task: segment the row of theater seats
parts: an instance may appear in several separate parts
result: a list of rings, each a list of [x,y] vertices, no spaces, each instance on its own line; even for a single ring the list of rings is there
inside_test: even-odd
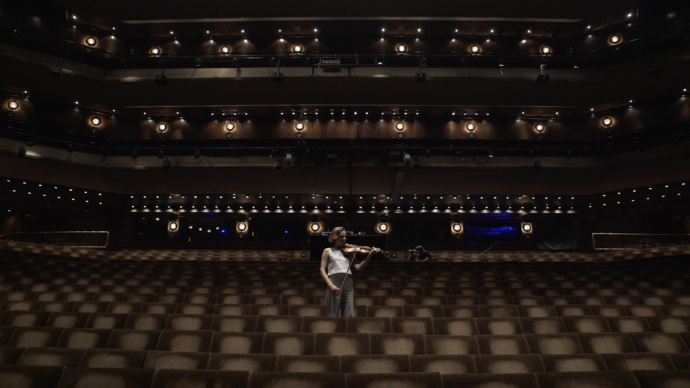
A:
[[[451,265],[434,263],[420,266],[408,263],[373,263],[357,276],[355,318],[327,318],[324,303],[325,288],[318,275],[318,262],[263,263],[99,262],[48,257],[0,256],[0,365],[0,388],[58,387],[166,387],[170,388],[215,387],[368,387],[423,388],[460,387],[493,388],[617,388],[638,387],[675,388],[690,386],[690,272],[683,260],[596,265]]]
[[[686,316],[626,316],[576,315],[522,317],[507,316],[482,318],[460,317],[358,317],[344,318],[317,316],[268,315],[270,305],[266,307],[266,312],[259,309],[260,315],[238,314],[197,314],[74,312],[26,311],[21,310],[0,312],[0,327],[38,327],[104,329],[168,330],[206,330],[240,332],[296,332],[319,333],[404,333],[450,335],[478,335],[535,334],[628,332],[632,333],[653,332],[676,333],[690,332],[690,319]],[[226,305],[235,308],[243,307]]]
[[[567,373],[563,372],[544,372],[529,374],[506,374],[498,375],[476,374],[446,374],[417,372],[405,373],[344,373],[328,372],[316,373],[282,372],[259,372],[253,373],[233,371],[198,371],[163,369],[157,371],[150,369],[67,368],[53,367],[25,367],[6,368],[0,367],[0,378],[6,382],[8,388],[40,387],[45,388],[84,388],[88,387],[129,388],[180,388],[203,387],[242,388],[378,388],[382,387],[405,388],[491,388],[495,387],[518,388],[552,388],[575,387],[602,388],[685,388],[690,380],[690,371],[619,371]]]
[[[500,335],[432,335],[401,333],[319,333],[287,332],[227,332],[207,330],[160,330],[57,328],[35,327],[0,327],[3,346],[23,348],[28,347],[80,349],[101,348],[129,350],[151,350],[181,352],[205,352],[235,354],[263,353],[285,355],[350,355],[354,354],[453,355],[480,354],[484,355],[567,354],[594,353],[599,354],[638,353],[688,353],[689,334],[648,332],[644,333],[621,333],[615,332]]]

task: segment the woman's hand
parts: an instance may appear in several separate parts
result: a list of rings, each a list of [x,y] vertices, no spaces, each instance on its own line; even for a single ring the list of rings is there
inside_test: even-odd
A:
[[[332,285],[329,287],[332,293],[336,296],[338,296],[340,292],[340,289],[334,285]]]

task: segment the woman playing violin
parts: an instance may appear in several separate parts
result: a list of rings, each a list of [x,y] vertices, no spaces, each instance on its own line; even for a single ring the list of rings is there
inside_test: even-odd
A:
[[[346,231],[344,227],[335,227],[329,237],[329,241],[335,244],[332,248],[327,248],[323,251],[320,269],[320,272],[328,287],[326,294],[326,301],[328,316],[336,317],[340,315],[344,317],[354,317],[354,294],[351,267],[359,271],[363,269],[368,263],[372,255],[381,251],[377,248],[372,248],[366,258],[361,263],[357,260],[356,255],[357,249],[352,250],[352,253],[345,252],[346,240]]]

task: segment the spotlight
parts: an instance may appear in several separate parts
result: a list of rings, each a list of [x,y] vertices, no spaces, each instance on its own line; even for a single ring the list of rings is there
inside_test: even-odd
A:
[[[471,132],[475,130],[476,128],[475,124],[471,123],[469,123],[466,125],[466,129]]]
[[[161,54],[161,49],[157,47],[156,47],[152,49],[151,52],[152,55],[157,55]]]
[[[172,232],[174,232],[178,230],[179,226],[177,222],[173,221],[168,223],[168,230]]]
[[[86,43],[87,45],[92,47],[96,45],[97,44],[97,40],[93,37],[90,37],[86,39]]]
[[[401,131],[405,129],[405,127],[404,123],[400,122],[396,123],[395,126],[396,130]]]
[[[602,120],[602,124],[607,127],[611,126],[613,122],[611,118],[607,117]]]
[[[18,102],[13,100],[8,103],[8,107],[10,110],[14,110],[18,109],[19,105]]]
[[[295,45],[293,48],[293,52],[297,53],[301,53],[303,50],[303,46],[299,45]]]
[[[610,43],[612,44],[616,44],[620,43],[621,39],[622,38],[618,35],[612,35],[609,39]]]
[[[301,122],[299,122],[295,124],[295,129],[299,131],[303,130],[305,128],[305,124]]]
[[[160,123],[157,127],[158,131],[162,133],[166,131],[168,128],[167,124],[165,123]]]
[[[167,76],[163,75],[156,75],[155,78],[155,82],[159,85],[161,86],[166,85],[168,84],[168,80]]]
[[[480,52],[481,51],[479,46],[475,45],[472,45],[470,48],[470,52],[474,54],[476,54]]]
[[[96,117],[91,118],[91,124],[94,126],[98,126],[100,125],[102,121],[101,121],[100,117],[96,116]]]
[[[388,226],[387,223],[384,222],[379,225],[379,231],[383,233],[384,233],[388,230]]]
[[[238,230],[240,230],[242,232],[246,231],[247,227],[247,226],[245,222],[240,222],[238,225]]]
[[[547,46],[545,46],[541,48],[541,52],[546,55],[551,54],[552,52],[551,48]]]
[[[226,54],[228,54],[230,51],[230,47],[226,46],[223,46],[221,49],[221,53]]]
[[[317,222],[313,222],[310,227],[312,231],[314,233],[319,231],[320,227],[318,223]]]
[[[545,128],[543,124],[540,123],[535,125],[535,129],[536,131],[541,133],[542,132],[543,132]]]
[[[406,52],[408,47],[403,44],[398,44],[396,48],[397,52],[402,53]]]
[[[454,223],[452,228],[455,233],[460,233],[462,230],[462,225],[459,223]]]
[[[522,229],[524,233],[530,233],[532,231],[532,227],[531,223],[523,223]]]

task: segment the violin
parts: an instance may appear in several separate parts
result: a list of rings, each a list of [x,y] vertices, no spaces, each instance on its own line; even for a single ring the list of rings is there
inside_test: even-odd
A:
[[[358,253],[369,254],[374,249],[373,247],[356,245],[352,244],[346,244],[342,250],[346,253]],[[379,253],[386,255],[389,253],[386,251],[381,250]]]

